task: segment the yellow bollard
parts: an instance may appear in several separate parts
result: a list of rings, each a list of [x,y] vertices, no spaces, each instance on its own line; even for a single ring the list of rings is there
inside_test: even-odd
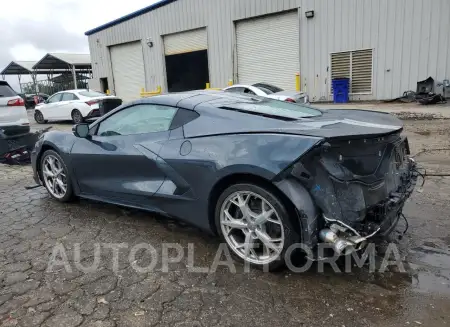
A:
[[[110,90],[108,90],[110,89],[106,90],[106,94],[109,95],[110,95]]]
[[[157,86],[157,90],[155,91],[145,91],[145,88],[141,88],[140,96],[143,97],[148,97],[158,95],[160,95],[162,92],[161,86]]]
[[[206,89],[210,89],[210,83],[206,83]]]
[[[298,73],[296,73],[295,78],[295,83],[296,91],[301,91],[300,74]]]
[[[232,86],[233,84],[233,80],[230,79],[228,82],[228,86]]]

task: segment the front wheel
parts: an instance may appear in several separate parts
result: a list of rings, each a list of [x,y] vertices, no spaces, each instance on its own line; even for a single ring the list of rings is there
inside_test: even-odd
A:
[[[299,237],[292,227],[288,212],[285,206],[275,194],[269,190],[253,184],[236,184],[227,188],[218,199],[215,214],[216,225],[220,236],[227,244],[233,254],[239,259],[248,263],[260,269],[266,267],[270,270],[274,270],[284,266],[286,252],[290,246],[296,243]]]
[[[72,119],[74,124],[78,124],[83,123],[84,119],[80,111],[76,109],[72,111]]]
[[[42,180],[49,194],[55,199],[61,202],[67,202],[73,198],[73,192],[70,177],[68,173],[68,170],[63,160],[58,153],[52,150],[47,150],[42,156],[40,167]]]

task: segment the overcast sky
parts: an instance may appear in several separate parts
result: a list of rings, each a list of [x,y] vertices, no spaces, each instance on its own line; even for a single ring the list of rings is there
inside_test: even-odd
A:
[[[40,60],[47,52],[58,52],[89,53],[87,38],[83,33],[88,30],[142,8],[159,1],[153,0],[127,0],[123,1],[99,0],[1,0],[0,20],[1,24],[0,43],[0,72],[13,60]],[[7,80],[15,90],[19,90],[17,76],[8,76]]]

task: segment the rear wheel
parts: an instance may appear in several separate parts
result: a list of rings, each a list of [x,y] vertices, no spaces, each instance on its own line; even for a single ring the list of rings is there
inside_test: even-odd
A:
[[[35,121],[39,124],[43,124],[47,122],[44,118],[43,113],[38,110],[36,110],[34,114],[34,117]]]
[[[253,184],[236,184],[227,188],[218,199],[215,212],[216,226],[221,237],[227,244],[233,254],[239,259],[261,269],[266,266],[270,271],[284,266],[286,252],[289,247],[298,241],[299,237],[292,227],[287,210],[282,202],[269,190]]]
[[[72,111],[72,121],[73,119],[74,124],[78,124],[83,123],[84,119],[80,111],[76,109]]]
[[[55,199],[61,202],[67,202],[73,198],[73,192],[70,177],[68,173],[68,170],[62,159],[57,152],[51,150],[47,150],[42,156],[40,167],[42,180],[49,194]]]

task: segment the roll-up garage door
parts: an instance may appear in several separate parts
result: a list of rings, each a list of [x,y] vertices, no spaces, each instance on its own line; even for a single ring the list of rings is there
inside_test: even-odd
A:
[[[134,100],[138,98],[142,87],[145,87],[145,76],[143,58],[142,45],[140,41],[127,43],[110,47],[111,58],[115,90],[115,94],[125,102]]]
[[[237,71],[239,84],[252,84],[260,82],[264,82],[269,83],[287,90],[295,90],[295,74],[299,72],[299,20],[297,11],[240,21],[236,23]]]
[[[199,29],[178,33],[172,34],[164,36],[164,43],[165,55],[171,55],[196,51],[203,50],[207,50],[207,36],[206,29],[202,28],[203,29]]]

